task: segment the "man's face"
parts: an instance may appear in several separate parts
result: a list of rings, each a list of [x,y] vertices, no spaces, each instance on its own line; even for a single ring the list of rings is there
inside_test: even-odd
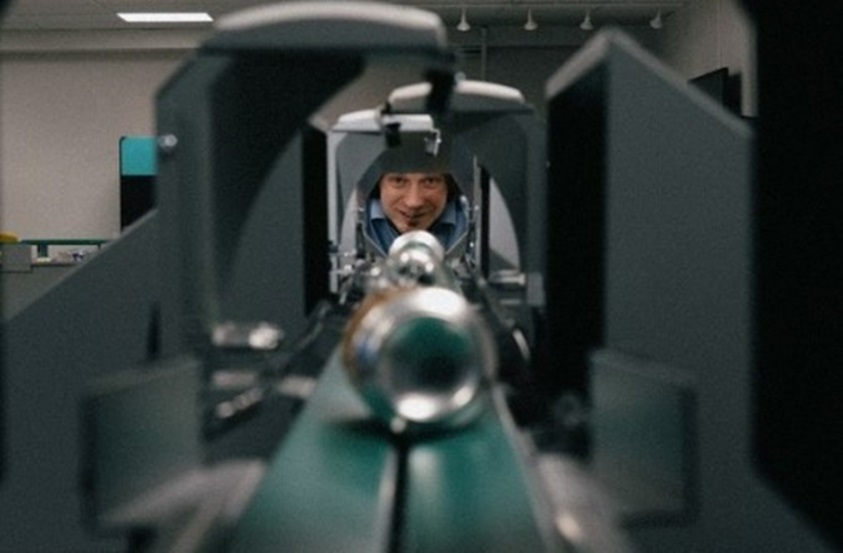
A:
[[[448,189],[445,175],[440,173],[384,173],[379,182],[381,203],[384,212],[399,232],[403,233],[413,230],[427,230],[443,212],[447,204]]]

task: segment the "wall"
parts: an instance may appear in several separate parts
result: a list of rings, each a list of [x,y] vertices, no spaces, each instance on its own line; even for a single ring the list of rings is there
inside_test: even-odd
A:
[[[740,114],[747,116],[757,116],[755,60],[755,35],[754,24],[745,12],[741,0],[691,0],[684,9],[667,18],[654,50],[658,57],[679,74],[689,79],[722,67],[728,68],[730,77],[738,87]]]
[[[118,142],[121,135],[154,133],[154,99],[156,91],[183,62],[202,36],[163,37],[135,34],[122,37],[115,33],[99,32],[81,36],[70,33],[7,33],[3,38],[0,62],[3,80],[0,101],[0,187],[0,227],[24,238],[115,238],[119,232],[119,189]],[[360,80],[323,108],[320,117],[328,124],[345,111],[370,108],[382,102],[394,87],[421,81],[421,74],[408,68],[375,66]],[[544,77],[563,62],[565,56],[546,48],[531,60],[541,66],[541,71],[530,72],[524,53],[499,49],[489,56],[489,78],[513,86],[528,83],[536,104],[540,104]],[[481,78],[479,55],[465,57],[467,77]]]
[[[14,49],[4,35],[1,69],[2,73],[0,165],[0,219],[4,230],[15,232],[22,238],[113,238],[119,231],[119,182],[118,143],[120,136],[130,134],[152,134],[154,125],[152,117],[155,91],[179,64],[188,50],[168,48],[136,49],[115,48],[103,39],[98,47],[89,45],[78,37],[50,35],[36,46],[22,42]]]
[[[124,134],[149,134],[154,132],[154,93],[202,39],[202,33],[156,31],[79,33],[30,33],[6,31],[0,39],[0,229],[15,232],[23,238],[114,238],[119,232],[118,139]],[[545,81],[591,34],[579,30],[542,27],[530,34],[520,29],[471,30],[468,34],[451,31],[450,42],[458,47],[462,68],[468,78],[484,79],[519,88],[542,116]],[[751,78],[744,21],[734,17],[738,0],[694,0],[683,12],[675,14],[658,33],[648,28],[626,30],[688,78],[726,64]],[[326,105],[319,116],[329,124],[342,112],[377,106],[392,88],[418,80],[418,75],[394,68],[376,68],[365,82],[350,87],[341,98]],[[752,112],[751,100],[747,99],[747,111]]]

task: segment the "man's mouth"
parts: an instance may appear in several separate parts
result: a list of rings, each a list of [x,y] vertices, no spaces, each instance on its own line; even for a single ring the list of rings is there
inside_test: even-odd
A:
[[[406,214],[402,214],[404,218],[406,224],[410,227],[417,227],[421,225],[424,218],[424,214],[408,214],[404,213]]]

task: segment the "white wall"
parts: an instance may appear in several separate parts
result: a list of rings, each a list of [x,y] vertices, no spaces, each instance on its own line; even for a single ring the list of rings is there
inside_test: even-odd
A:
[[[147,135],[153,133],[152,108],[155,90],[173,71],[182,56],[172,53],[94,53],[90,54],[48,54],[5,57],[2,64],[3,88],[0,115],[2,119],[2,206],[0,212],[3,228],[25,238],[112,238],[119,230],[119,138],[123,135]]]
[[[162,83],[177,69],[203,37],[198,34],[157,31],[135,32],[61,33],[55,32],[28,33],[7,31],[0,35],[0,230],[15,232],[22,238],[113,238],[119,231],[119,192],[118,141],[121,135],[154,133],[154,95]],[[516,30],[490,30],[484,38],[480,32],[456,33],[450,39],[466,50],[461,66],[470,79],[484,79],[519,88],[542,116],[546,80],[590,35],[581,31],[541,28],[535,34]],[[692,0],[685,12],[668,19],[663,30],[634,29],[629,32],[686,78],[726,65],[753,78],[745,21],[736,15],[738,0]],[[418,75],[395,68],[378,68],[370,78],[353,86],[320,112],[328,123],[342,112],[375,107],[393,87],[418,81]],[[749,99],[745,111],[751,114],[753,105]],[[750,81],[744,90],[755,90]]]
[[[22,32],[4,31],[0,36],[0,230],[14,232],[24,239],[49,238],[113,238],[119,231],[119,137],[130,134],[150,135],[154,129],[153,110],[155,92],[195,46],[201,35],[194,33],[163,33],[158,31],[81,33],[77,32]]]
[[[148,35],[107,32],[81,34],[65,33],[9,33],[0,40],[0,191],[0,229],[13,232],[24,239],[49,238],[114,238],[119,232],[119,138],[124,135],[146,135],[155,133],[154,102],[156,91],[174,73],[201,40],[201,36]],[[573,49],[545,47],[530,54],[499,50],[488,56],[488,78],[513,86],[527,85],[535,105],[541,105],[544,81]],[[423,78],[418,69],[376,66],[320,111],[319,117],[329,125],[343,112],[376,107],[395,87],[417,82]],[[482,79],[479,58],[469,56],[465,68],[468,78]]]

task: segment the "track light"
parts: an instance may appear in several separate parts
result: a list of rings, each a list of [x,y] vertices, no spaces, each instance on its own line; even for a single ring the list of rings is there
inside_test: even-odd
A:
[[[663,26],[663,22],[661,13],[660,9],[652,20],[649,21],[649,25],[654,29],[661,29]]]
[[[532,12],[531,8],[528,9],[527,20],[523,28],[528,31],[532,31],[537,30],[538,26],[536,22],[533,18]]]
[[[590,15],[590,12],[587,12],[584,18],[584,19],[579,26],[582,30],[590,31],[594,29],[593,23],[592,23]]]
[[[470,31],[471,27],[467,20],[465,7],[463,8],[461,13],[461,17],[459,22],[457,26],[457,30],[463,32]]]

